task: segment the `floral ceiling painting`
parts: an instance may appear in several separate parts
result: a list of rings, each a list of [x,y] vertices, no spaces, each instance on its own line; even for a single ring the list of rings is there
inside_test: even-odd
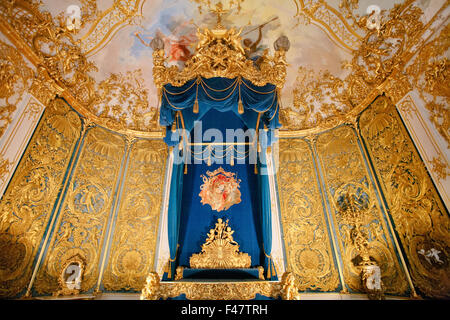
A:
[[[272,55],[274,41],[283,34],[290,39],[290,49],[287,53],[288,71],[285,85],[282,91],[283,118],[292,120],[292,128],[297,129],[312,127],[330,115],[345,112],[363,99],[342,99],[345,84],[352,71],[352,60],[365,39],[368,29],[361,21],[376,9],[385,17],[395,8],[411,1],[373,0],[283,0],[279,1],[265,0],[241,0],[239,10],[234,7],[222,16],[222,24],[228,28],[241,29],[242,44],[257,56],[266,50]],[[194,0],[106,0],[99,1],[87,0],[43,0],[42,10],[50,11],[53,17],[69,18],[75,14],[79,15],[81,22],[74,34],[88,59],[97,69],[89,74],[105,91],[109,106],[99,105],[93,107],[93,113],[118,119],[126,126],[133,121],[132,129],[144,131],[152,129],[150,123],[157,127],[158,94],[152,78],[152,50],[149,44],[156,35],[164,40],[167,63],[181,68],[194,52],[197,39],[197,28],[214,28],[217,17],[205,5],[208,1]],[[413,2],[423,13],[419,18],[425,20],[433,17],[442,5],[441,1],[421,0]],[[116,97],[108,91],[111,86],[126,87],[132,98]],[[321,88],[317,88],[318,82],[327,82]],[[222,1],[226,9],[230,1]],[[71,11],[70,6],[79,8]],[[219,1],[209,1],[213,5]],[[360,92],[361,97],[367,92]]]

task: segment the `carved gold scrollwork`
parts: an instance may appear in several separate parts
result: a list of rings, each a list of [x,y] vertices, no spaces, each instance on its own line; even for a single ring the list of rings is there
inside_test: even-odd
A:
[[[390,239],[389,234],[383,220],[384,219],[371,183],[367,175],[363,160],[357,142],[355,133],[350,127],[342,126],[318,136],[317,149],[324,176],[328,196],[330,201],[334,224],[343,261],[343,271],[345,282],[352,290],[361,291],[360,278],[361,271],[359,267],[361,258],[357,245],[361,243],[356,241],[352,230],[354,225],[342,214],[342,210],[339,206],[344,196],[349,192],[356,194],[359,202],[365,206],[364,215],[360,223],[360,230],[366,235],[368,254],[381,268],[382,280],[386,288],[386,292],[396,294],[406,294],[407,284],[405,276],[397,259],[393,244]]]
[[[8,159],[4,159],[2,155],[0,155],[0,184],[2,184],[4,183],[4,179],[6,179],[8,172],[9,174],[11,164],[9,160]]]
[[[396,230],[403,245],[409,264],[414,284],[421,292],[432,297],[448,297],[450,283],[448,279],[449,269],[448,259],[449,255],[450,231],[450,221],[446,210],[436,191],[423,163],[418,154],[394,106],[386,97],[380,97],[363,113],[360,120],[361,132],[368,146],[369,152],[380,181],[383,192],[389,207],[389,212],[393,219]]]
[[[298,279],[298,285],[301,290],[307,290],[332,291],[339,286],[339,277],[334,261],[322,204],[314,169],[314,165],[311,150],[303,139],[282,139],[280,143],[280,166],[278,176],[278,181],[284,239],[288,264],[288,269],[295,273]]]
[[[26,286],[31,276],[33,260],[37,253],[38,248],[47,225],[63,179],[66,168],[80,131],[81,123],[79,118],[68,119],[71,111],[62,100],[55,100],[45,112],[41,121],[33,136],[25,153],[0,203],[0,268],[0,296],[14,296],[20,293]],[[73,127],[74,131],[69,134],[63,128]],[[57,117],[61,117],[61,122],[54,122]]]
[[[286,74],[286,51],[280,47],[271,58],[266,52],[262,58],[258,67],[254,65],[253,61],[246,58],[244,50],[240,42],[241,40],[240,34],[242,30],[237,31],[233,28],[228,30],[220,28],[211,30],[206,29],[202,32],[198,30],[199,43],[197,45],[196,52],[180,71],[177,66],[165,67],[164,49],[158,48],[153,52],[153,75],[155,84],[159,89],[166,84],[170,84],[176,86],[181,86],[190,80],[200,77],[208,78],[215,77],[222,77],[233,78],[242,77],[250,81],[254,84],[260,86],[270,83],[282,88],[285,82]]]
[[[411,87],[403,71],[411,47],[418,42],[424,28],[421,20],[422,10],[410,1],[405,1],[404,3],[395,5],[383,20],[380,30],[366,30],[365,35],[361,38],[359,47],[352,51],[352,59],[343,63],[343,68],[350,72],[343,78],[333,75],[327,70],[317,72],[302,66],[299,67],[293,93],[294,98],[293,107],[283,108],[279,114],[285,129],[296,130],[315,128],[325,130],[346,122],[348,113],[359,114],[384,88],[396,100],[400,99],[402,94]],[[319,8],[322,3],[318,3]]]
[[[65,200],[61,205],[61,212],[55,226],[55,231],[49,245],[48,251],[41,267],[38,272],[35,283],[34,288],[39,294],[55,292],[58,286],[58,276],[65,260],[77,254],[86,261],[83,279],[79,292],[85,292],[93,287],[99,276],[99,262],[101,251],[106,235],[106,229],[115,197],[113,195],[118,177],[125,148],[125,141],[119,136],[103,129],[95,127],[88,130],[83,141],[84,146],[65,196]]]
[[[92,62],[88,61],[86,53],[74,35],[74,30],[67,29],[66,22],[61,16],[52,17],[50,13],[42,10],[40,2],[18,0],[0,2],[0,28],[5,29],[7,34],[13,39],[16,46],[21,48],[36,67],[38,73],[33,82],[32,92],[39,100],[45,104],[57,94],[65,97],[82,115],[98,124],[116,131],[125,131],[160,132],[161,128],[157,125],[157,115],[155,106],[148,106],[148,92],[143,86],[142,77],[137,70],[126,75],[118,74],[112,74],[109,78],[97,83],[90,73],[98,70]],[[113,8],[100,17],[97,26],[101,28],[101,21],[111,22],[122,19],[129,20],[136,16],[140,1],[129,0],[137,6],[133,10],[129,10],[121,1],[114,3]],[[94,12],[81,11],[84,16],[95,15],[96,8],[92,8]],[[119,97],[120,102],[113,102],[110,98]],[[87,8],[92,5],[91,0],[86,0]],[[88,38],[95,42],[100,39]],[[101,42],[108,40],[104,38]]]
[[[222,269],[243,268],[249,268],[251,265],[251,258],[247,253],[239,252],[239,246],[237,242],[233,240],[233,235],[234,231],[228,226],[228,219],[224,223],[220,217],[214,227],[214,229],[211,229],[204,244],[203,243],[201,252],[197,254],[193,254],[190,258],[190,268]]]
[[[103,284],[106,290],[142,290],[147,276],[154,267],[153,263],[155,256],[157,233],[159,225],[159,216],[161,208],[165,166],[167,154],[167,148],[165,142],[158,140],[140,140],[133,144],[124,183],[124,188],[117,218],[115,224],[114,233],[109,258],[103,279]]]
[[[450,148],[450,113],[449,109],[450,99],[450,90],[447,84],[450,77],[450,63],[448,57],[448,52],[450,45],[450,26],[448,23],[434,39],[427,43],[419,52],[417,56],[407,69],[406,72],[420,96],[425,103],[425,107],[430,113],[429,119],[448,144]]]

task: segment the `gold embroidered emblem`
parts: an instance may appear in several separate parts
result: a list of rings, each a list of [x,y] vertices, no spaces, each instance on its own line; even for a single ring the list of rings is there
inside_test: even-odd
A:
[[[201,191],[199,194],[202,204],[210,204],[211,209],[219,212],[221,211],[228,210],[233,205],[241,202],[241,192],[239,191],[240,181],[242,180],[237,180],[235,176],[236,174],[231,172],[227,172],[221,167],[212,172],[207,171],[207,176],[201,175],[203,183],[200,187]]]

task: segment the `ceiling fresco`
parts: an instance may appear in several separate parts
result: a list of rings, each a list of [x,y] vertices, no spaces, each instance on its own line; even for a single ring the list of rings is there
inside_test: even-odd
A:
[[[96,71],[89,73],[101,87],[127,82],[128,88],[137,96],[141,109],[140,114],[148,121],[155,118],[156,112],[144,112],[158,107],[157,89],[153,83],[152,70],[152,50],[148,44],[156,35],[164,39],[167,62],[182,68],[184,63],[193,53],[197,39],[197,28],[211,28],[215,27],[216,17],[205,6],[198,5],[207,1],[195,0],[104,0],[100,1],[84,0],[43,0],[42,10],[49,11],[53,16],[65,19],[78,13],[81,17],[80,24],[75,30],[75,35],[88,60],[96,66]],[[368,29],[355,24],[356,19],[367,16],[368,8],[375,5],[387,14],[397,4],[404,1],[380,0],[332,0],[328,1],[316,0],[240,0],[240,10],[234,8],[223,16],[223,25],[228,28],[243,29],[241,34],[244,45],[252,46],[255,54],[268,50],[272,55],[274,41],[281,35],[288,36],[291,45],[287,55],[288,68],[286,82],[282,92],[282,101],[284,108],[301,109],[301,100],[295,96],[302,90],[297,87],[307,82],[305,76],[312,77],[325,74],[335,79],[345,79],[351,71],[346,66],[360,45]],[[101,105],[92,111],[98,114],[108,112],[120,117],[121,112],[129,113],[129,106],[136,103],[136,99],[128,101],[123,97],[110,97],[109,101],[114,103],[114,108],[105,111]],[[422,20],[432,17],[441,6],[443,1],[419,0],[413,3],[423,11]],[[313,113],[319,112],[323,103],[318,102]],[[78,12],[72,10],[74,5],[79,8]],[[225,6],[230,1],[223,1]]]

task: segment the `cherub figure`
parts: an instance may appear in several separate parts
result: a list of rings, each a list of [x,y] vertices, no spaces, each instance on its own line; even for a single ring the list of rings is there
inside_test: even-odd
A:
[[[230,244],[237,245],[237,243],[238,242],[234,241],[232,234],[235,232],[229,227],[228,226],[224,232],[224,239],[229,241]]]
[[[207,238],[205,242],[202,246],[202,249],[205,245],[206,246],[212,243],[215,239],[215,231],[214,229],[210,229],[210,232],[208,233]]]
[[[281,298],[284,300],[300,300],[300,297],[299,292],[294,273],[290,272],[285,272],[282,277],[281,284]]]

